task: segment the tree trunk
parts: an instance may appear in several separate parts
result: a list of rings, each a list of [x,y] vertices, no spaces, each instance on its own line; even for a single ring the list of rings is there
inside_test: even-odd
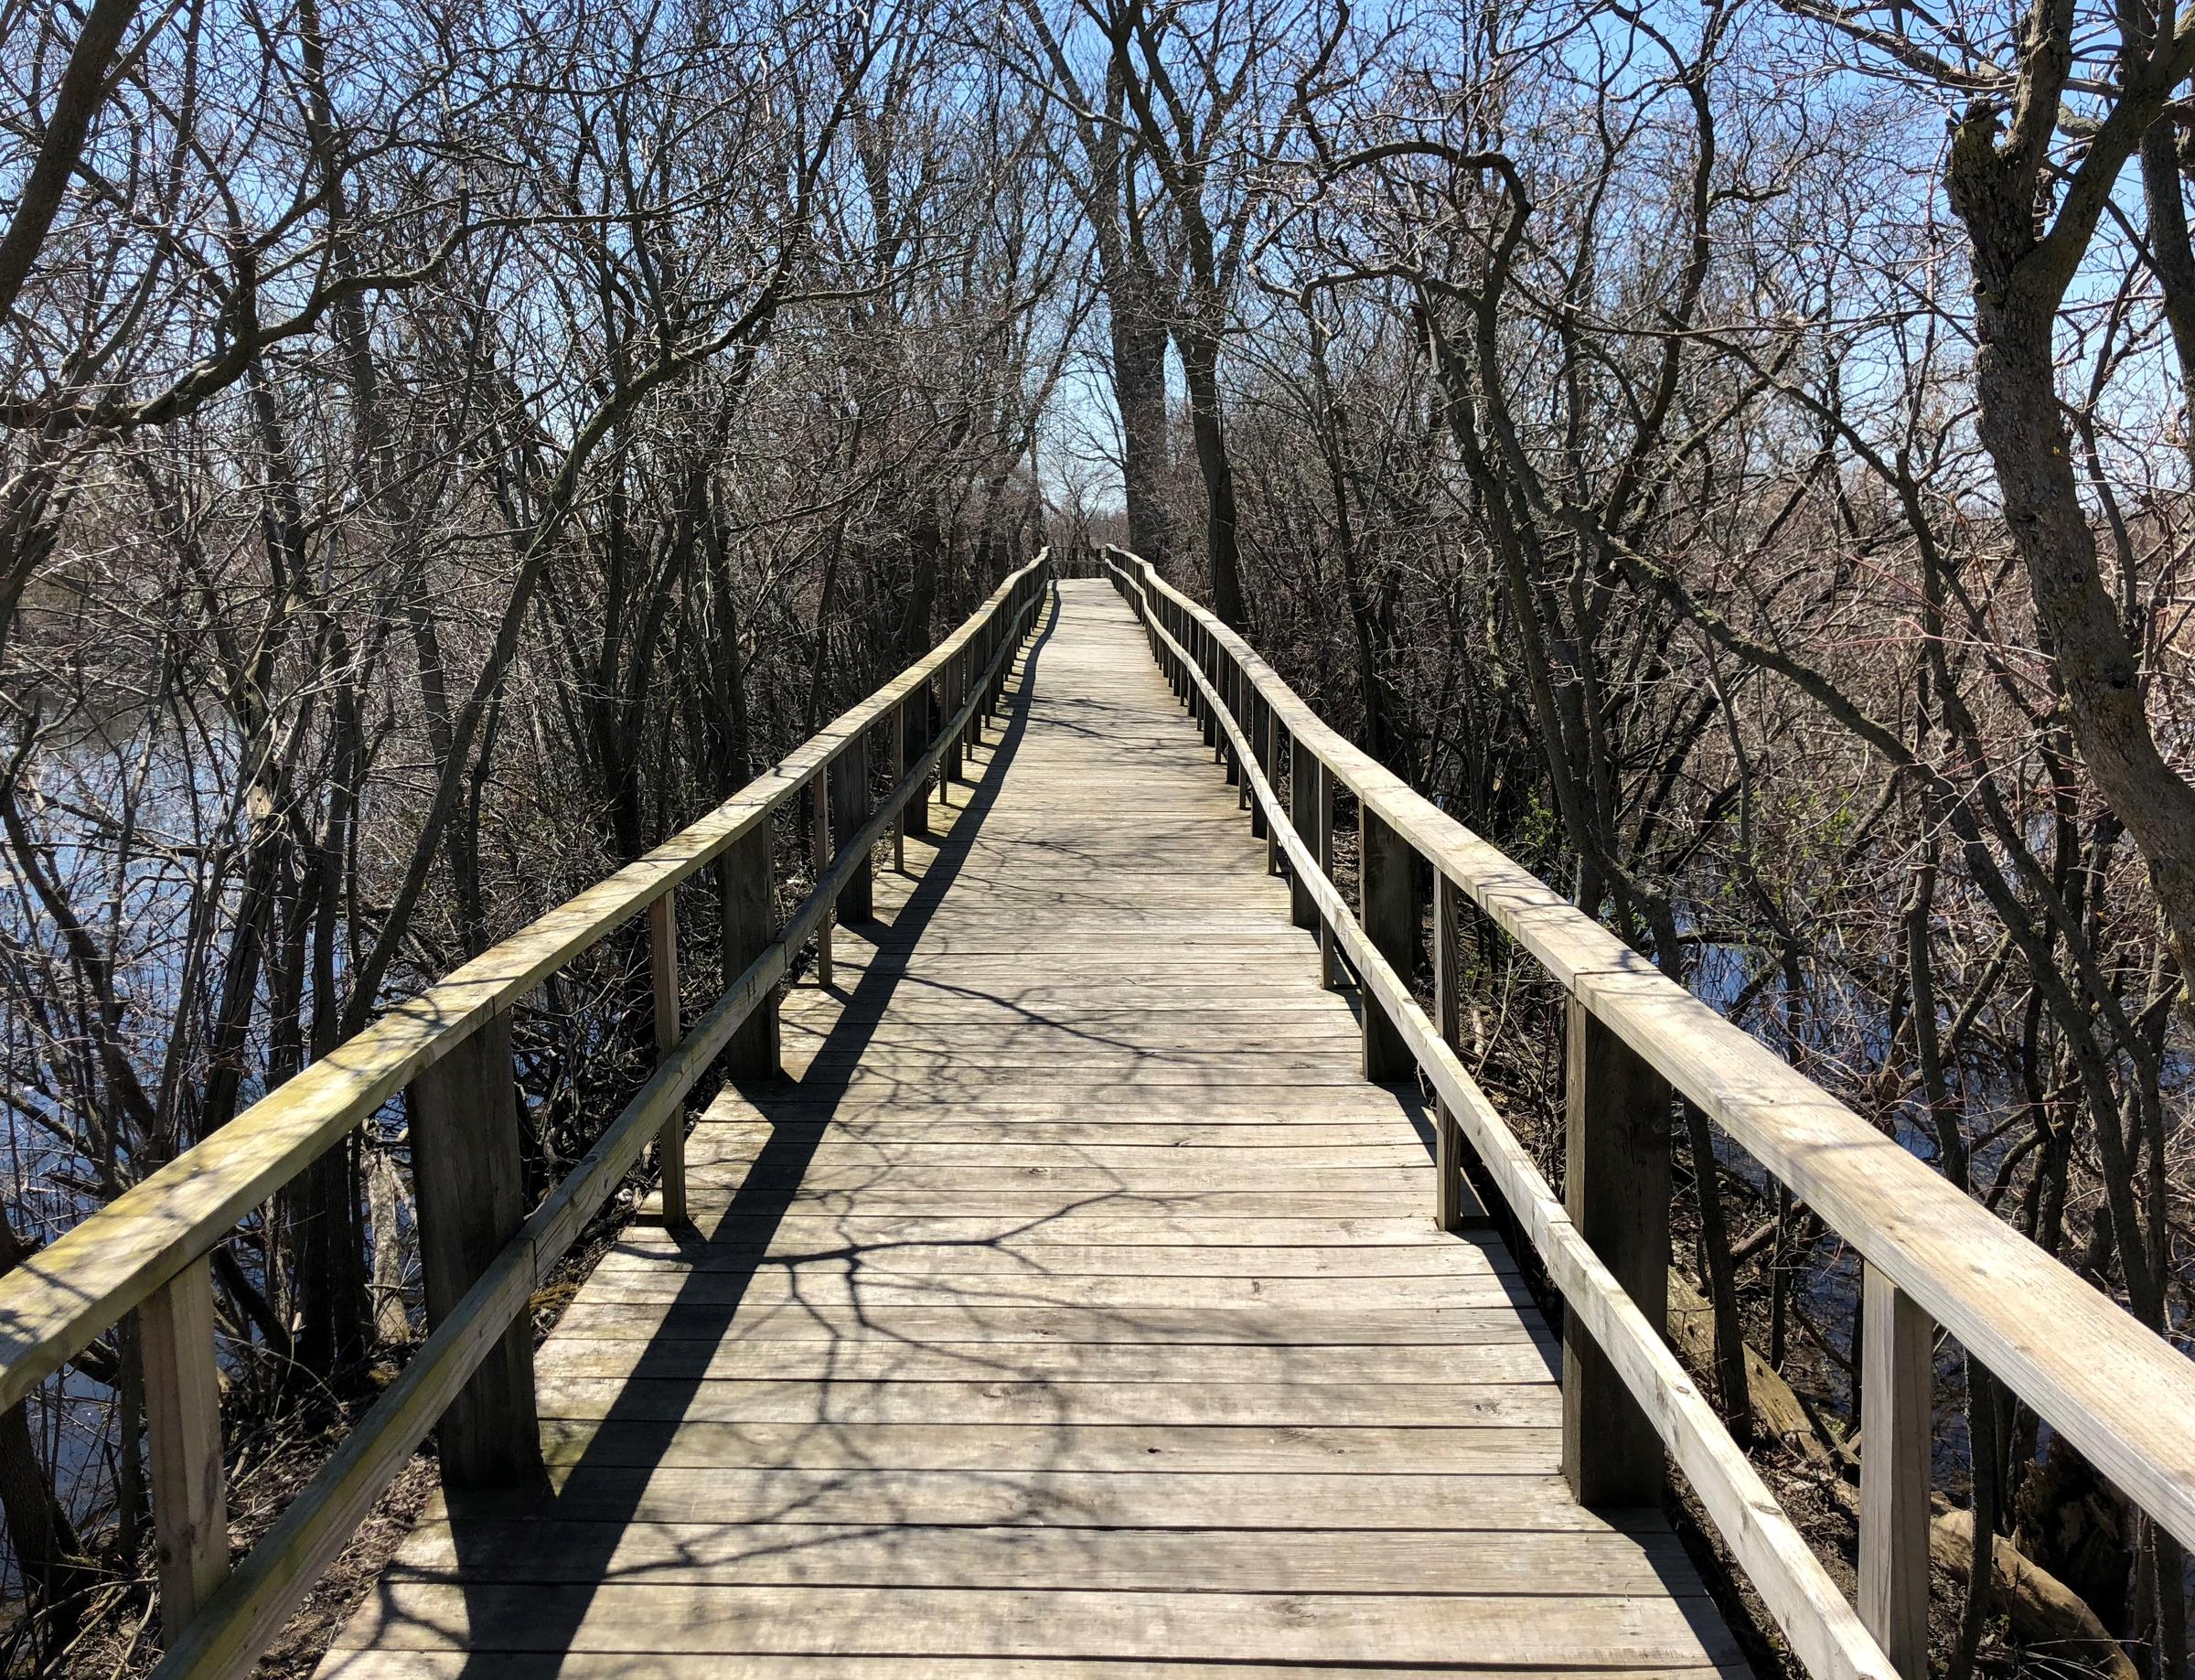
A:
[[[2195,790],[2172,769],[2158,749],[2146,713],[2146,694],[2134,643],[2100,572],[2094,535],[2082,503],[2051,362],[2053,309],[2029,300],[2015,282],[2001,292],[1984,286],[1977,299],[1977,432],[1997,472],[2008,530],[2029,578],[2038,630],[2066,698],[2084,760],[2100,791],[2142,850],[2183,973],[2195,973]],[[2160,1304],[2146,1265],[2129,1264],[2129,1292],[2144,1322],[2157,1327]]]
[[[1246,624],[1239,573],[1237,508],[1231,465],[1226,444],[1217,375],[1217,336],[1198,326],[1176,332],[1191,403],[1194,445],[1207,499],[1206,545],[1215,612],[1224,624],[1239,631]]]
[[[1163,566],[1169,556],[1169,523],[1165,498],[1170,467],[1165,382],[1166,327],[1152,317],[1140,281],[1123,275],[1117,277],[1109,294],[1113,385],[1121,428],[1124,490],[1130,548],[1152,564]]]

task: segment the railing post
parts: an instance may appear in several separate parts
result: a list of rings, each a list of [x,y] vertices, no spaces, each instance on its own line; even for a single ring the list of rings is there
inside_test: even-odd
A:
[[[1656,1332],[1665,1326],[1670,1237],[1669,1088],[1660,1075],[1573,997],[1568,1001],[1566,1061],[1566,1206],[1573,1225]],[[1658,1504],[1665,1475],[1664,1446],[1654,1428],[1576,1313],[1564,1317],[1562,1465],[1574,1496],[1589,1508]]]
[[[1927,1680],[1929,1643],[1931,1452],[1934,1327],[1924,1311],[1872,1265],[1863,1268],[1860,1445],[1861,1466],[1858,1608],[1861,1620],[1904,1680]]]
[[[1224,675],[1216,668],[1211,655],[1211,639],[1200,623],[1196,627],[1192,646],[1199,667],[1210,681],[1215,695],[1223,695]],[[1205,698],[1200,689],[1198,692],[1198,708],[1203,724],[1205,744],[1214,751],[1215,761],[1224,755],[1222,745],[1225,734],[1218,722],[1217,709],[1211,700]]]
[[[1359,797],[1359,851],[1361,923],[1370,942],[1407,986],[1416,967],[1419,926],[1412,883],[1414,851],[1399,833],[1373,813],[1369,802]],[[1378,1084],[1406,1078],[1413,1073],[1416,1061],[1394,1023],[1370,996],[1368,988],[1363,1001],[1364,1069],[1366,1079]]]
[[[410,1139],[426,1313],[430,1330],[446,1322],[467,1290],[519,1228],[526,1214],[509,1015],[498,1012],[461,1044],[416,1075],[408,1091]],[[443,1415],[437,1431],[444,1487],[510,1486],[533,1482],[541,1474],[530,1322],[522,1315],[510,1325]]]
[[[1246,728],[1240,692],[1240,669],[1233,654],[1222,652],[1224,677],[1221,696],[1226,716],[1247,735],[1252,733]],[[1223,727],[1221,752],[1226,769],[1226,785],[1238,787],[1238,808],[1247,802],[1247,779],[1240,774],[1241,766],[1232,744]]]
[[[1315,810],[1317,866],[1322,875],[1331,883],[1333,878],[1334,776],[1323,761],[1314,761],[1316,773]],[[1331,921],[1320,915],[1319,927],[1322,984],[1328,990],[1339,989],[1342,976],[1337,943]]]
[[[1259,727],[1257,733],[1258,767],[1269,786],[1279,773],[1280,728],[1277,709],[1260,696],[1256,703]],[[1266,872],[1269,877],[1278,873],[1280,865],[1280,840],[1269,821],[1262,801],[1252,799],[1252,836],[1266,839]]]
[[[904,701],[894,708],[892,721],[892,782],[895,792],[906,777],[907,754],[906,708]],[[919,799],[919,789],[917,795],[902,802],[893,819],[894,870],[904,874],[905,871],[905,842],[908,826],[908,813]]]
[[[868,744],[865,733],[848,744],[832,762],[830,772],[830,835],[833,857],[868,820],[873,809],[868,770]],[[861,923],[873,916],[873,863],[865,851],[837,898],[837,915],[843,919]]]
[[[829,790],[830,773],[828,765],[817,773],[811,783],[811,857],[814,878],[819,892],[831,867],[832,852]],[[833,985],[832,936],[836,901],[827,903],[816,926],[818,986],[828,991]]]
[[[773,826],[767,819],[725,851],[719,864],[721,986],[727,991],[776,938]],[[774,989],[731,1037],[724,1054],[727,1072],[736,1078],[774,1078],[782,1071],[777,988]]]
[[[903,778],[908,757],[919,759],[932,741],[936,728],[930,684],[925,682],[917,686],[897,707],[896,737],[903,754],[898,768]],[[903,806],[895,829],[895,857],[900,868],[905,868],[904,848],[905,836],[926,838],[931,834],[928,814],[929,789],[926,784],[913,792]]]
[[[948,659],[941,669],[939,708],[941,721],[955,717],[965,696],[965,670],[958,656]],[[962,760],[964,748],[961,735],[957,729],[950,738],[941,760],[939,778],[940,795],[949,801],[949,784],[956,778],[964,779]]]
[[[215,1346],[215,1313],[209,1257],[193,1260],[141,1304],[137,1319],[143,1363],[146,1427],[149,1439],[152,1509],[158,1567],[162,1631],[170,1643],[187,1627],[229,1572],[229,1536]]]
[[[655,1037],[658,1065],[675,1052],[682,1033],[675,893],[667,891],[650,904],[648,913]],[[665,1118],[657,1142],[660,1185],[660,1216],[667,1225],[687,1219],[685,1158],[685,1109],[682,1102]]]
[[[1295,832],[1313,856],[1322,856],[1320,813],[1321,765],[1301,739],[1291,734],[1289,746],[1290,817]],[[1296,927],[1312,928],[1322,925],[1307,881],[1293,879],[1291,884],[1291,919]]]
[[[1462,1016],[1462,956],[1460,932],[1461,889],[1437,864],[1434,872],[1433,940],[1436,977],[1436,1025],[1443,1042],[1452,1050],[1460,1046]],[[1458,1120],[1444,1101],[1437,1105],[1435,1118],[1435,1222],[1440,1231],[1455,1231],[1462,1225],[1463,1140]]]
[[[962,688],[963,701],[974,697],[979,702],[972,708],[967,726],[967,738],[972,745],[980,745],[987,708],[979,691],[987,656],[984,634],[980,631],[971,637],[959,656],[963,667]]]

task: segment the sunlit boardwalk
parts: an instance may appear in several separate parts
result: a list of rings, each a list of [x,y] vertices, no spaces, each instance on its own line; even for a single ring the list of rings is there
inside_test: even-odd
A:
[[[351,1680],[402,1676],[1052,1675],[1534,1669],[1692,1671],[1736,1665],[1735,1648],[1658,1514],[1586,1513],[1558,1474],[1558,1354],[1494,1237],[1433,1228],[1427,1121],[1413,1098],[1364,1082],[1356,1016],[1331,991],[1197,730],[1172,700],[1129,611],[1103,583],[1072,583],[1020,668],[1002,722],[901,876],[879,876],[876,921],[840,928],[832,988],[794,987],[783,1012],[785,1081],[721,1097],[689,1143],[691,1229],[635,1228],[593,1274],[537,1362],[550,1493],[455,1496],[405,1546],[321,1670]]]

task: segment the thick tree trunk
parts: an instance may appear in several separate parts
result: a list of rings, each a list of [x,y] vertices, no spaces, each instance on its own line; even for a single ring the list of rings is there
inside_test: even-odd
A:
[[[2145,690],[2133,641],[2100,572],[2095,536],[2083,508],[2051,363],[2053,309],[2029,302],[2015,284],[2000,295],[1986,288],[1977,302],[1977,432],[1997,475],[2008,530],[2029,575],[2039,634],[2054,661],[2084,759],[2101,792],[2143,851],[2183,972],[2195,973],[2195,790],[2173,770],[2159,752],[2147,716]],[[2135,1302],[2146,1322],[2157,1323],[2154,1299]]]
[[[1217,374],[1217,337],[1199,327],[1189,327],[1175,334],[1191,404],[1195,452],[1206,495],[1206,544],[1215,612],[1230,627],[1241,629],[1246,624],[1239,572],[1237,508],[1231,465],[1226,444]]]
[[[1123,277],[1115,283],[1110,297],[1113,388],[1122,431],[1122,469],[1130,548],[1151,563],[1163,566],[1169,556],[1169,523],[1164,497],[1170,471],[1165,381],[1166,327],[1153,318],[1139,283]]]

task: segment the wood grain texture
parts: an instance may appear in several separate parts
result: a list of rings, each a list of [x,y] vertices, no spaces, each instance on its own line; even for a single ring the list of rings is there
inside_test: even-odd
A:
[[[216,1318],[209,1263],[202,1261],[187,1268],[146,1300],[138,1315],[162,1628],[171,1639],[187,1627],[228,1574],[230,1541],[220,1425],[220,1393],[215,1345]]]
[[[510,1019],[499,1014],[454,1052],[423,1071],[409,1089],[407,1103],[425,1311],[430,1331],[455,1318],[467,1295],[521,1225],[526,1215]],[[437,1429],[438,1451],[444,1482],[490,1485],[519,1482],[539,1473],[531,1326],[519,1322],[511,1324],[444,1414]]]
[[[1929,1669],[1930,1546],[1934,1328],[1922,1310],[1875,1268],[1863,1272],[1861,1436],[1862,1451],[1858,1598],[1860,1615],[1905,1680],[1927,1680]]]
[[[1559,1479],[1557,1347],[1467,1193],[1451,1234],[1435,1225],[1430,1118],[1414,1094],[1365,1082],[1357,1014],[1320,983],[1319,957],[1229,788],[1108,584],[1065,583],[1057,617],[1017,667],[996,721],[959,752],[959,781],[904,828],[907,873],[875,878],[875,921],[838,927],[831,987],[792,986],[782,1005],[785,1079],[742,1081],[713,1101],[688,1140],[690,1225],[633,1227],[595,1270],[538,1357],[548,1492],[455,1497],[415,1533],[322,1667],[326,1675],[565,1674],[944,1675],[1263,1675],[1473,1668],[1714,1674],[1737,1650],[1656,1512],[1583,1510]]]

